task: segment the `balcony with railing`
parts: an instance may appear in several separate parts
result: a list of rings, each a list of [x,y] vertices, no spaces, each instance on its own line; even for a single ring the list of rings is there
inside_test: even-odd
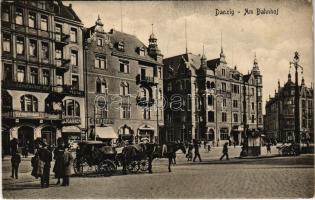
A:
[[[141,84],[152,85],[150,86],[157,84],[158,82],[157,78],[149,76],[143,76],[139,74],[138,74],[136,78],[136,82],[137,84]]]
[[[51,86],[49,85],[45,85],[29,83],[24,82],[6,81],[2,81],[2,88],[7,89],[18,90],[29,91],[40,92],[49,93],[51,90]]]
[[[56,59],[56,67],[65,71],[68,71],[70,68],[70,59],[66,59],[60,58],[62,59]]]
[[[154,99],[145,97],[137,97],[136,99],[137,105],[142,106],[152,106],[154,103]]]
[[[68,34],[60,33],[56,33],[55,39],[56,43],[61,45],[63,46],[69,44],[70,39],[70,35]]]
[[[8,112],[3,112],[2,115],[3,118],[18,119],[33,119],[50,120],[61,120],[61,112],[48,113],[46,112],[38,112],[20,111],[6,111]]]
[[[80,90],[79,89],[78,87],[70,85],[63,85],[63,93],[67,94],[68,95],[82,97],[85,95],[85,92]]]

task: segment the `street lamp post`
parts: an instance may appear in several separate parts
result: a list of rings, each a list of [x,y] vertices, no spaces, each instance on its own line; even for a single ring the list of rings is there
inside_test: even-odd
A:
[[[298,68],[301,68],[303,74],[303,67],[299,65],[299,54],[296,50],[293,61],[294,62],[290,62],[290,69],[292,64],[293,65],[295,69],[295,96],[294,101],[295,107],[294,111],[295,119],[295,136],[294,140],[295,142],[298,146],[298,152],[295,153],[299,154],[300,152],[300,121],[299,102],[299,94],[298,75]]]

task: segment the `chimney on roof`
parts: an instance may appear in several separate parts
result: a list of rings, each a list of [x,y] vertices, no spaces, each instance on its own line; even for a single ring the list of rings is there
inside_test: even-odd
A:
[[[234,69],[235,70],[237,70],[237,66],[235,64]]]
[[[69,6],[69,8],[72,8],[72,3],[70,3]]]

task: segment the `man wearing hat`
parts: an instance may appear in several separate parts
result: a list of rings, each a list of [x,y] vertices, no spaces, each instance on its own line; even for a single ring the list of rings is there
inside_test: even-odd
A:
[[[43,140],[41,144],[41,147],[38,152],[39,158],[40,160],[43,164],[43,171],[41,177],[41,186],[42,188],[47,187],[48,189],[49,185],[50,167],[51,167],[52,155],[51,151],[48,148],[48,146],[45,140]]]

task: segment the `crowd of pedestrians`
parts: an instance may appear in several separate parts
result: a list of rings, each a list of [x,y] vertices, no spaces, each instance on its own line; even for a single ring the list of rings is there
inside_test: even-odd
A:
[[[36,179],[40,178],[40,184],[42,188],[48,188],[50,184],[50,179],[51,163],[54,158],[55,164],[53,168],[53,172],[55,173],[55,177],[57,180],[56,185],[60,184],[62,178],[62,186],[69,186],[73,159],[71,152],[69,152],[69,145],[64,142],[62,138],[58,138],[57,142],[57,146],[54,150],[46,143],[45,139],[40,139],[35,141],[34,148],[34,155],[31,160],[31,164],[32,168],[31,175],[35,177]],[[21,162],[21,156],[18,150],[18,143],[15,141],[11,141],[11,149],[12,153],[11,159],[12,173],[11,177],[18,179],[18,172],[19,166]],[[22,155],[27,158],[27,153],[22,150]]]

